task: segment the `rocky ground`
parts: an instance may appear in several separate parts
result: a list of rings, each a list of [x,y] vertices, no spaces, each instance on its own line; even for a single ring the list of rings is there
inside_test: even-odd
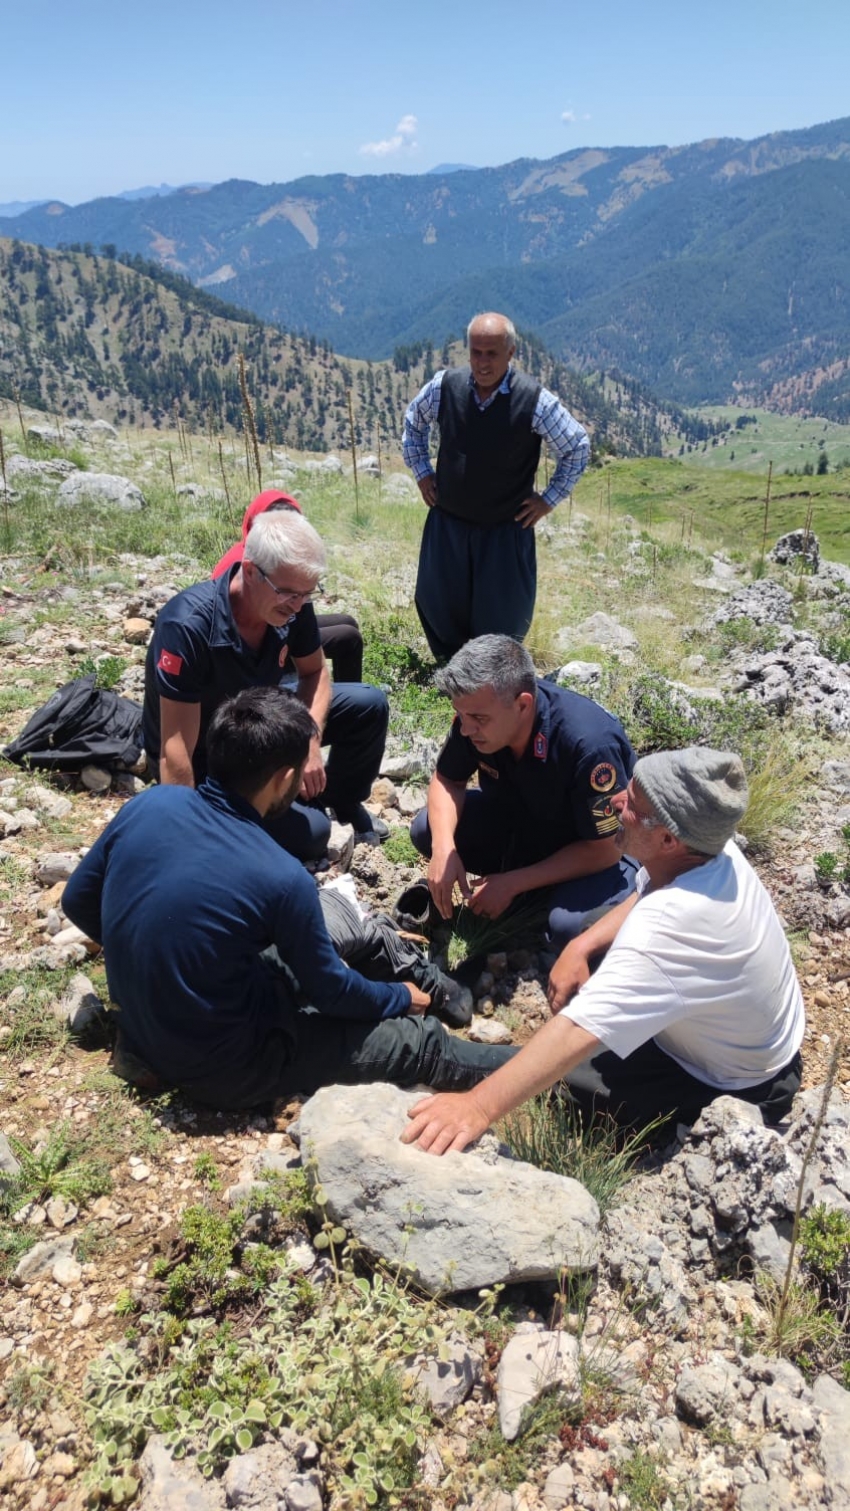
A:
[[[295,1153],[288,1132],[292,1107],[264,1116],[214,1116],[175,1099],[147,1104],[131,1096],[108,1072],[108,1049],[93,1036],[49,1029],[53,1006],[65,1022],[80,1006],[67,992],[74,969],[103,992],[102,971],[61,915],[62,876],[139,783],[128,773],[106,791],[91,790],[75,779],[44,779],[8,766],[0,770],[0,913],[2,1133],[38,1150],[63,1123],[106,1153],[111,1181],[107,1195],[32,1201],[10,1226],[51,1247],[5,1291],[0,1328],[0,1504],[42,1511],[86,1505],[84,1474],[92,1451],[80,1404],[87,1367],[128,1325],[115,1306],[126,1292],[142,1293],[156,1252],[191,1202],[216,1202],[264,1156]],[[575,1504],[602,1511],[638,1506],[761,1508],[850,1504],[850,1476],[839,1452],[822,1447],[830,1433],[847,1442],[847,1393],[832,1399],[829,1382],[816,1388],[794,1367],[743,1345],[751,1334],[741,1319],[760,1310],[752,1284],[728,1259],[682,1197],[697,1145],[686,1144],[664,1171],[643,1174],[628,1217],[619,1217],[582,1332],[601,1348],[614,1335],[622,1393],[614,1410],[609,1396],[578,1424],[548,1435],[520,1471],[493,1458],[488,1480],[472,1450],[496,1416],[496,1372],[505,1337],[487,1344],[474,1367],[469,1399],[434,1422],[418,1471],[419,1505],[491,1504],[503,1511]],[[118,689],[138,698],[147,629],[144,622],[177,585],[167,563],[123,559],[115,581],[101,580],[93,590],[7,564],[1,589],[6,697],[0,739],[8,741],[55,686],[77,674],[82,657],[121,657],[128,663]],[[850,906],[843,882],[820,885],[813,862],[850,818],[850,762],[838,745],[800,796],[796,827],[780,830],[770,851],[753,857],[792,934],[807,1007],[806,1087],[820,1086],[850,1019],[850,951],[844,934]],[[545,1016],[545,960],[519,941],[494,951],[479,987],[475,1032],[524,1040]],[[632,1277],[653,1265],[670,1305],[641,1316],[623,1302],[627,1255],[645,1251],[647,1212],[661,1234],[676,1224],[676,1201],[687,1214]],[[416,871],[360,845],[350,867],[363,902],[386,908]],[[421,796],[425,769],[395,749],[394,777],[375,794],[387,820],[401,828]],[[264,1491],[292,1510],[323,1504],[317,1458],[291,1447],[290,1490]],[[153,1462],[147,1505],[275,1504],[254,1489],[192,1502],[185,1486],[167,1489],[167,1470]],[[518,1291],[515,1314],[535,1336],[551,1319],[551,1297]],[[850,1093],[847,1049],[837,1068],[837,1100]],[[710,1174],[722,1188],[728,1172],[718,1156]],[[710,1181],[702,1205],[718,1205]]]

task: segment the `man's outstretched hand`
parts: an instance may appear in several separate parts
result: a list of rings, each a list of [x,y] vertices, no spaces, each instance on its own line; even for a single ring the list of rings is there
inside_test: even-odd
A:
[[[416,1143],[423,1151],[438,1155],[454,1150],[460,1151],[480,1136],[490,1124],[488,1116],[476,1101],[473,1091],[457,1093],[442,1093],[424,1098],[408,1110],[409,1124],[401,1133],[401,1141],[407,1144]]]

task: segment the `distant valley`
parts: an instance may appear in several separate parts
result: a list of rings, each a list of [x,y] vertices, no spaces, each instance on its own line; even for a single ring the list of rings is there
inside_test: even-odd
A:
[[[49,247],[69,244],[140,253],[270,322],[312,334],[348,355],[379,360],[399,347],[460,337],[470,314],[480,307],[503,307],[561,361],[584,371],[624,372],[677,404],[741,402],[844,421],[850,414],[850,118],[803,130],[776,133],[753,141],[711,140],[684,147],[584,149],[543,162],[525,160],[486,170],[448,164],[421,176],[314,177],[264,186],[238,181],[139,199],[106,198],[72,208],[53,202],[0,221],[0,233]]]

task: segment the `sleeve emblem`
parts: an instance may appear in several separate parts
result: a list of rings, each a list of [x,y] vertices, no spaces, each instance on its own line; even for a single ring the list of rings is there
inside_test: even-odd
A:
[[[157,668],[168,675],[175,676],[179,676],[183,666],[183,658],[176,654],[163,649],[157,663]]]
[[[547,738],[543,732],[539,730],[534,739],[534,755],[536,759],[543,761],[547,760],[548,748],[548,743]]]
[[[593,791],[603,793],[611,791],[617,783],[618,778],[616,769],[611,762],[599,762],[591,773],[589,780]]]

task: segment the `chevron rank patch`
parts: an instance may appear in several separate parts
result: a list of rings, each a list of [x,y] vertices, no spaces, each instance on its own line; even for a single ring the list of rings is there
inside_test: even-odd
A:
[[[596,830],[599,837],[608,837],[616,833],[619,828],[619,817],[608,796],[599,796],[591,801],[590,808]]]

